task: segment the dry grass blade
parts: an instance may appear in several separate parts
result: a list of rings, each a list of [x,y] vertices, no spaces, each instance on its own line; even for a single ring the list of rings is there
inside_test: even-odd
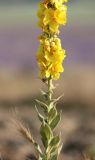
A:
[[[30,142],[34,143],[34,141],[30,131],[28,127],[27,129],[21,122],[15,120],[14,122],[16,127],[19,132],[24,138]]]

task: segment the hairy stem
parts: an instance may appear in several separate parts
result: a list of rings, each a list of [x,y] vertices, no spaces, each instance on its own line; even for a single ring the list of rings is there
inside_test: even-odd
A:
[[[52,98],[52,92],[53,94],[52,87],[52,79],[50,77],[48,80],[48,105],[50,105]]]
[[[48,95],[47,99],[48,97],[48,112],[49,113],[50,108],[52,101],[53,89],[52,91],[53,87],[52,89],[53,84],[52,86],[52,81],[51,76],[48,80],[47,86],[48,88],[47,94],[48,92],[47,97]],[[46,160],[49,160],[50,158],[50,154],[47,149],[48,149],[48,145],[45,152],[46,152]],[[47,123],[49,126],[49,114],[48,114],[47,115]],[[49,141],[50,141],[49,139],[48,143],[49,145]],[[53,131],[52,130],[52,132],[53,132]]]

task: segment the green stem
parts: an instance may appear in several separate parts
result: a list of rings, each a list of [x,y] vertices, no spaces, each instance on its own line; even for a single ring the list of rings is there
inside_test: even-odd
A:
[[[52,90],[52,81],[51,76],[48,80],[47,86],[48,88],[48,112],[49,114],[50,106],[52,102],[51,103],[53,91]],[[50,153],[47,152],[47,150],[48,146],[46,149],[46,160],[49,160],[50,158]],[[49,115],[47,113],[47,122],[49,126]]]
[[[52,88],[52,79],[50,77],[48,80],[48,105],[50,105],[52,98],[52,91],[53,93]]]

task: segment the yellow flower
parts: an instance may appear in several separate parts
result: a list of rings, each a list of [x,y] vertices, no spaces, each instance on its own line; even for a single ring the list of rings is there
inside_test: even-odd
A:
[[[66,15],[67,9],[66,5],[61,4],[63,3],[62,1],[64,0],[55,0],[57,1],[52,0],[51,3],[52,4],[50,8],[49,6],[50,2],[47,0],[44,1],[44,2],[40,4],[40,7],[38,13],[39,21],[38,25],[42,28],[43,31],[47,33],[48,32],[56,33],[58,34],[59,32],[58,27],[59,29],[59,25],[65,25],[66,23]],[[53,4],[54,2],[54,6],[52,6]]]
[[[64,67],[63,69],[62,64],[58,63],[54,63],[56,64],[53,64],[49,66],[45,67],[47,66],[43,65],[43,68],[41,68],[39,75],[41,79],[48,78],[51,76],[52,79],[57,80],[59,78],[60,74],[60,73],[64,71]]]
[[[45,56],[46,60],[51,62],[52,63],[57,62],[61,62],[61,64],[65,57],[65,50],[61,48],[61,43],[59,46],[54,43],[56,42],[52,42],[50,45],[50,51],[48,52],[45,51]]]
[[[44,15],[45,7],[42,2],[41,4],[40,2],[39,9],[37,14],[39,18],[39,20],[38,25],[42,28],[43,28],[43,24],[44,26],[43,21]]]
[[[50,31],[53,32],[58,32],[58,29],[59,25],[65,25],[66,23],[66,10],[67,10],[65,5],[59,8],[60,9],[55,9],[55,10],[51,8],[46,9],[44,13],[45,15],[43,19],[43,23],[45,26],[49,26]]]
[[[50,77],[53,79],[58,79],[60,75],[60,73],[64,71],[64,67],[63,69],[62,64],[58,63],[55,63],[48,66],[44,63],[41,63],[40,66],[40,73],[39,74],[41,79],[46,79]]]
[[[54,80],[55,80],[59,79],[60,75],[60,73],[64,71],[64,69],[61,64],[57,63],[59,64],[54,64],[51,71],[51,75]]]

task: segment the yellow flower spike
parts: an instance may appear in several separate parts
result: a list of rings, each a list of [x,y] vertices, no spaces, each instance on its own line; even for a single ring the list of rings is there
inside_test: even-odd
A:
[[[53,77],[59,77],[60,73],[64,71],[63,67],[62,66],[63,60],[65,59],[66,55],[65,56],[65,51],[62,47],[61,45],[61,41],[57,36],[58,33],[59,35],[59,26],[61,25],[65,25],[67,20],[66,16],[67,12],[67,6],[64,4],[68,1],[66,0],[43,0],[43,1],[40,5],[39,11],[38,14],[39,20],[40,18],[39,24],[42,29],[43,33],[40,37],[39,39],[40,41],[40,46],[37,55],[38,66],[39,66],[41,74],[40,78],[42,77],[47,78],[49,78],[50,75],[53,79],[58,79]],[[55,65],[57,66],[54,66]]]

